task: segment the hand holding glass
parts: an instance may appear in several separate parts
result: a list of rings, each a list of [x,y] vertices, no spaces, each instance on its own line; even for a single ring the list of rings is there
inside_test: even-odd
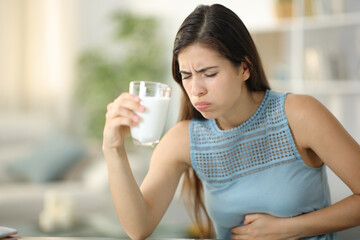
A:
[[[136,127],[131,127],[131,135],[134,143],[138,145],[155,146],[159,141],[161,137],[166,121],[170,100],[171,92],[171,88],[167,85],[162,83],[145,81],[134,81],[130,83],[130,93],[136,95],[141,99],[141,103],[146,109],[144,113],[136,112],[141,118],[141,120]]]

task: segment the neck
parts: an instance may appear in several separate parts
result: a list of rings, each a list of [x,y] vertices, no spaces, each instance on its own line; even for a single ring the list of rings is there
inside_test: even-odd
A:
[[[252,115],[256,112],[263,99],[265,92],[249,92],[245,87],[244,90],[239,101],[239,102],[230,113],[217,119],[216,120],[218,127],[223,130],[226,130],[234,128],[249,120]]]

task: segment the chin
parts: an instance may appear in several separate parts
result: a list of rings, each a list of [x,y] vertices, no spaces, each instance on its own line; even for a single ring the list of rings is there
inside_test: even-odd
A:
[[[216,115],[209,112],[201,112],[201,114],[204,118],[209,120],[210,119],[214,119],[218,116],[214,116]]]

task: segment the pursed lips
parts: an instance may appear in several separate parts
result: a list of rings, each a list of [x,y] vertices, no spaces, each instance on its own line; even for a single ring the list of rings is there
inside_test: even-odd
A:
[[[207,102],[196,102],[194,105],[196,109],[200,110],[198,111],[203,111],[207,109],[211,106],[211,103]]]

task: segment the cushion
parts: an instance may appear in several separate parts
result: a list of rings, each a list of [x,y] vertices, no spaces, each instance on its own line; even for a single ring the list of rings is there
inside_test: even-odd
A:
[[[32,152],[28,155],[12,162],[8,166],[8,171],[15,177],[19,179],[26,180],[39,183],[58,180],[85,154],[85,150],[82,144],[74,139],[59,133],[55,133],[49,137]]]

